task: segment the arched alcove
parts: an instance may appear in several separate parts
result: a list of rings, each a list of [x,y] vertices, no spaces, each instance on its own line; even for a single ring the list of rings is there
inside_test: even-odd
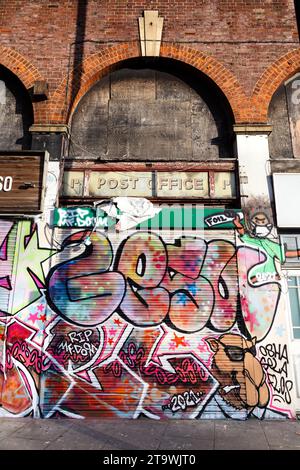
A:
[[[300,159],[300,74],[297,73],[278,88],[272,98],[269,107],[269,121],[273,128],[269,138],[270,154],[272,159],[296,158]]]
[[[32,104],[28,92],[20,80],[4,66],[0,65],[0,150],[26,150],[31,148],[31,137],[29,129],[33,122],[33,113]]]
[[[92,87],[80,101],[72,117],[71,129],[70,158],[106,161],[199,161],[234,157],[233,113],[225,96],[212,80],[194,67],[172,59],[160,58],[140,58],[123,61],[117,69],[108,74]]]

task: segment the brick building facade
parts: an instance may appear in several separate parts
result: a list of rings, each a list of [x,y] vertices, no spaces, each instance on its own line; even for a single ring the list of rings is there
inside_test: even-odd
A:
[[[300,296],[300,259],[298,247],[300,223],[292,214],[300,197],[289,194],[289,188],[297,188],[300,171],[299,80],[300,61],[299,32],[297,27],[298,3],[291,0],[161,1],[90,0],[34,1],[0,1],[0,147],[3,169],[18,157],[17,169],[21,176],[28,157],[37,158],[47,150],[44,169],[45,187],[38,194],[44,209],[30,211],[25,206],[26,195],[42,184],[30,177],[30,167],[17,190],[25,190],[24,206],[14,198],[14,177],[0,169],[0,325],[2,337],[1,402],[4,416],[89,416],[169,418],[296,418],[300,408]],[[114,230],[123,208],[118,206],[118,218],[100,211],[100,201],[122,196],[147,198],[153,202],[151,217],[139,217],[130,230]],[[286,210],[282,197],[286,190]]]

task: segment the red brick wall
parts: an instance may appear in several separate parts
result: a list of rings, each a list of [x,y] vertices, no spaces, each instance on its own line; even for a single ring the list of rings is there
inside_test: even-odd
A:
[[[57,103],[65,97],[64,85],[73,78],[67,79],[69,60],[72,67],[74,47],[70,50],[70,44],[83,36],[84,25],[84,39],[92,41],[104,41],[104,44],[88,43],[76,47],[77,63],[86,59],[90,65],[88,83],[80,92],[82,94],[99,74],[101,68],[111,65],[123,57],[140,54],[135,42],[138,38],[138,19],[144,9],[157,9],[164,18],[163,40],[165,53],[171,55],[170,43],[174,43],[171,49],[174,55],[179,48],[180,59],[191,63],[207,72],[203,64],[212,56],[210,73],[227,96],[235,113],[236,121],[265,121],[269,99],[278,85],[277,76],[282,81],[299,68],[299,42],[293,0],[162,0],[158,1],[126,0],[90,0],[79,3],[75,0],[34,0],[0,0],[0,45],[5,47],[5,64],[0,54],[0,62],[10,68],[10,59],[16,73],[15,61],[19,60],[19,77],[26,76],[27,87],[38,76],[46,78],[50,87],[50,99],[46,102],[35,105],[35,122],[64,122],[67,118],[67,110],[63,103]],[[109,45],[114,46],[111,53],[107,52],[105,61],[101,60],[101,53]],[[297,49],[292,56],[292,64],[287,63],[289,55],[279,62],[280,58]],[[80,12],[81,28],[76,30],[78,7]],[[125,41],[128,45],[127,52],[116,41]],[[253,100],[249,100],[255,88],[256,92]],[[84,3],[88,3],[84,19]],[[94,64],[90,54],[96,54]],[[77,92],[82,84],[77,82]],[[200,58],[197,65],[197,53]]]

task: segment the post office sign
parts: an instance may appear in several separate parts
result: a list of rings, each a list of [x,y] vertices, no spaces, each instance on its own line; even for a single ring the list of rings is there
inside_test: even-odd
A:
[[[236,195],[235,173],[231,171],[169,171],[95,171],[65,170],[64,174],[63,191],[62,195],[65,197],[82,198],[80,197],[99,198],[107,198],[120,196],[137,197],[143,197],[163,199],[178,199],[182,198],[193,199],[234,199]]]
[[[152,176],[151,172],[128,172],[123,174],[116,172],[92,172],[90,175],[88,189],[89,187],[89,196],[99,197],[124,196],[147,197],[152,197]]]

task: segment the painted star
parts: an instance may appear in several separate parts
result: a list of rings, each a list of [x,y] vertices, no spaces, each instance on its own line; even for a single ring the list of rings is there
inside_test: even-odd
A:
[[[31,321],[32,321],[33,325],[38,319],[38,314],[37,312],[33,314],[30,314],[28,320]]]
[[[121,326],[122,324],[122,323],[119,319],[115,319],[114,322],[116,325]]]
[[[42,314],[44,315],[41,315],[38,319],[44,323],[46,322],[46,314]]]
[[[112,327],[109,331],[109,335],[112,336],[114,336],[117,330],[113,328]]]
[[[109,338],[108,341],[109,345],[112,345],[113,343],[113,338]]]
[[[41,304],[37,306],[37,311],[38,309],[41,313],[44,309],[46,307],[42,304]]]
[[[175,343],[176,347],[176,348],[180,345],[184,346],[185,344],[185,340],[184,336],[181,337],[177,336],[174,332],[174,339],[171,340]]]
[[[187,288],[194,297],[196,296],[197,292],[197,287],[195,283],[191,283],[193,284],[187,284]]]
[[[40,247],[38,234],[36,228],[32,227],[30,223],[24,222],[20,235],[20,239],[24,242],[20,243],[18,251],[18,269],[16,274],[15,285],[18,286],[22,286],[24,290],[21,290],[19,295],[15,295],[13,300],[12,313],[15,314],[29,304],[35,301],[41,297],[41,293],[40,289],[45,287],[45,277],[43,269],[43,263],[57,252],[57,250],[49,248]],[[22,293],[25,290],[29,292],[29,297],[25,299]],[[16,289],[16,294],[18,294],[18,289]]]

